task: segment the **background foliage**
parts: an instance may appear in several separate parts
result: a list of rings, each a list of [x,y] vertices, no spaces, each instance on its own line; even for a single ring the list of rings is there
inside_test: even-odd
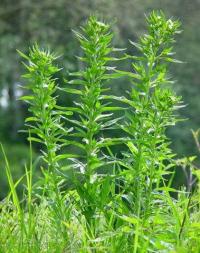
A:
[[[200,32],[199,28],[200,24],[199,13],[200,15],[200,0],[178,0],[174,1],[168,0],[108,0],[76,0],[72,1],[68,0],[45,0],[41,1],[21,0],[1,0],[0,3],[0,141],[6,144],[5,149],[12,150],[12,157],[16,157],[16,160],[11,159],[14,165],[15,175],[21,174],[22,166],[27,157],[25,135],[17,131],[23,128],[23,124],[26,112],[26,105],[17,99],[22,92],[18,85],[23,85],[24,80],[20,78],[22,71],[22,66],[19,64],[20,58],[16,51],[17,48],[23,52],[27,52],[30,45],[37,41],[41,45],[47,45],[54,50],[61,56],[59,60],[65,68],[71,72],[76,71],[81,63],[73,55],[81,56],[81,52],[78,44],[75,39],[71,28],[76,28],[82,25],[91,13],[95,13],[101,18],[114,22],[113,31],[115,35],[115,39],[114,43],[116,47],[127,48],[127,52],[132,54],[134,49],[128,44],[128,39],[135,41],[145,30],[144,13],[148,14],[152,9],[162,9],[169,17],[173,16],[180,19],[184,32],[179,36],[177,45],[175,49],[177,53],[176,58],[186,62],[186,63],[178,65],[173,65],[171,72],[177,81],[174,87],[187,105],[180,113],[182,118],[188,118],[188,120],[177,124],[177,126],[172,128],[168,133],[173,139],[172,148],[181,156],[195,154],[196,150],[191,134],[190,129],[197,129],[200,125],[200,120],[199,113],[200,109],[198,72],[200,53],[199,48]],[[122,78],[120,83],[113,81],[113,89],[116,95],[120,95],[127,89],[126,84]],[[61,95],[59,98],[61,104],[67,99],[69,105],[72,103],[73,95],[66,98]],[[0,184],[4,183],[5,174],[3,170],[3,166],[0,161],[1,178]],[[61,80],[67,77],[67,73],[61,71],[59,74]],[[119,69],[127,69],[124,65],[119,64]],[[1,192],[0,199],[6,194]],[[19,142],[24,144],[19,146]]]

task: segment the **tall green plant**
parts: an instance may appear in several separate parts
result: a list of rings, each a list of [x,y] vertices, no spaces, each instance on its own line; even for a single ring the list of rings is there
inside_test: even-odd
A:
[[[109,61],[118,60],[110,54],[115,50],[111,45],[113,35],[110,31],[110,26],[98,21],[93,15],[82,29],[82,33],[74,32],[81,45],[82,51],[82,57],[78,57],[82,63],[83,69],[70,75],[79,77],[70,81],[69,84],[74,85],[75,88],[65,88],[64,90],[78,96],[75,102],[75,106],[71,109],[76,115],[77,120],[70,120],[74,127],[74,133],[70,135],[75,139],[74,144],[80,148],[83,155],[81,159],[74,159],[74,167],[78,168],[82,175],[82,182],[75,177],[75,184],[80,197],[82,210],[88,222],[94,217],[96,210],[103,210],[104,206],[109,200],[108,196],[110,191],[111,175],[111,171],[109,171],[109,166],[110,162],[103,153],[104,148],[116,143],[117,139],[105,138],[101,132],[113,128],[115,124],[119,119],[113,117],[113,111],[120,109],[112,106],[104,99],[105,92],[109,90],[108,81],[116,76],[109,72],[114,69],[108,65]],[[101,171],[103,166],[104,172]]]
[[[26,95],[20,98],[29,104],[29,109],[28,109],[31,114],[25,121],[27,126],[30,130],[32,136],[28,139],[41,143],[45,146],[45,150],[43,150],[43,156],[48,166],[49,171],[54,171],[56,163],[55,159],[58,148],[58,140],[57,136],[61,133],[59,131],[61,127],[60,122],[60,115],[57,115],[55,110],[56,104],[56,99],[54,94],[56,90],[56,86],[55,81],[52,76],[60,70],[52,63],[56,57],[47,51],[40,50],[36,44],[30,51],[28,56],[23,54],[24,53],[19,52],[22,57],[28,61],[27,65],[25,64],[28,73],[24,74],[23,77],[27,79],[29,83],[24,87],[29,90],[29,94]]]
[[[32,141],[40,143],[42,146],[42,152],[43,158],[47,165],[48,175],[52,175],[54,176],[49,178],[55,178],[56,174],[56,169],[58,169],[58,151],[60,150],[62,137],[67,131],[63,128],[61,120],[63,116],[63,112],[61,110],[57,111],[57,98],[55,94],[57,87],[55,80],[55,75],[60,69],[53,63],[57,57],[46,50],[40,50],[36,44],[30,50],[28,55],[24,55],[23,53],[19,52],[24,59],[28,61],[28,64],[24,64],[28,72],[22,76],[27,79],[27,84],[24,88],[29,92],[24,96],[20,99],[30,104],[28,109],[31,114],[25,121],[31,135],[28,139]],[[65,115],[71,113],[65,112]]]
[[[174,35],[179,33],[178,29],[180,25],[178,21],[167,20],[162,12],[152,12],[147,18],[148,30],[148,34],[141,37],[138,43],[130,41],[132,45],[136,47],[139,52],[138,56],[130,56],[133,60],[132,65],[135,76],[132,80],[132,88],[129,94],[129,98],[123,99],[125,103],[127,103],[129,107],[125,115],[126,119],[122,127],[125,133],[131,138],[127,145],[129,150],[124,154],[124,158],[121,164],[125,169],[122,173],[124,180],[124,185],[123,190],[128,201],[129,210],[138,218],[142,218],[143,222],[150,217],[153,211],[154,200],[158,198],[158,191],[164,179],[164,175],[168,173],[168,164],[173,155],[169,147],[169,141],[166,135],[166,130],[168,126],[174,125],[177,120],[174,113],[180,100],[169,87],[172,82],[169,77],[167,62],[178,62],[172,58],[173,52]],[[136,222],[134,247],[135,253],[137,248],[138,242],[137,234],[138,230],[138,222]]]
[[[56,97],[57,86],[55,76],[59,69],[54,63],[57,57],[47,50],[38,49],[40,48],[36,45],[29,50],[29,55],[24,55],[23,53],[19,52],[24,59],[28,61],[28,64],[24,64],[28,72],[22,76],[27,79],[27,84],[24,86],[28,93],[20,99],[28,103],[29,107],[28,109],[31,114],[30,116],[26,118],[26,127],[28,128],[29,136],[28,140],[39,143],[41,146],[41,151],[43,159],[45,163],[44,168],[42,166],[42,170],[44,175],[44,182],[40,185],[42,189],[41,200],[45,195],[52,209],[52,213],[54,214],[54,221],[58,229],[62,232],[65,239],[67,236],[66,228],[63,223],[67,218],[70,210],[63,204],[65,201],[65,194],[61,194],[61,187],[60,168],[59,161],[67,156],[61,154],[61,149],[65,143],[65,137],[70,130],[63,127],[65,117],[72,114],[72,112],[66,110],[62,110],[63,108],[57,105],[57,95]],[[32,189],[30,182],[27,186]]]

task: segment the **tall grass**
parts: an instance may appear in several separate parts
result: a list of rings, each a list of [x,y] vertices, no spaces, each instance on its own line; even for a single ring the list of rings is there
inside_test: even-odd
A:
[[[28,103],[30,115],[26,119],[26,125],[30,147],[30,164],[25,166],[25,182],[23,199],[18,199],[17,188],[21,181],[13,182],[11,170],[3,148],[6,172],[10,189],[8,197],[0,203],[0,252],[43,252],[127,252],[200,252],[200,243],[198,238],[200,234],[199,211],[200,191],[199,184],[199,171],[192,158],[176,159],[169,146],[170,142],[166,135],[166,129],[178,121],[175,111],[181,106],[181,101],[172,90],[173,81],[169,78],[168,63],[180,62],[173,58],[174,36],[179,33],[179,22],[165,17],[162,12],[153,12],[147,17],[148,33],[141,37],[137,43],[129,41],[138,51],[137,56],[130,55],[116,56],[119,49],[115,49],[112,44],[113,35],[108,24],[98,21],[95,16],[90,17],[80,32],[74,32],[80,43],[83,55],[79,58],[82,68],[69,76],[65,87],[60,87],[55,75],[60,70],[55,63],[57,57],[47,50],[41,49],[36,45],[31,48],[28,55],[19,52],[25,61],[26,73],[25,95],[20,99]],[[191,185],[196,189],[189,188],[173,189],[172,182],[176,164],[191,172]],[[33,185],[34,171],[32,153],[32,142],[39,143],[43,162],[41,166],[44,179]],[[117,97],[113,95],[109,83],[110,79],[117,79],[125,76],[132,85],[130,90],[126,96]],[[74,106],[60,106],[57,101],[57,91],[74,94]],[[119,60],[131,60],[132,71],[117,70],[113,63]],[[113,146],[121,148],[118,154],[114,152]],[[198,133],[193,132],[195,139],[198,147]],[[179,197],[173,198],[171,192],[176,192]]]

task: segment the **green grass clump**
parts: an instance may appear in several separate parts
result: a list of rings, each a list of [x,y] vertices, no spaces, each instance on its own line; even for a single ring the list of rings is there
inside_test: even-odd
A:
[[[30,164],[25,166],[25,182],[23,198],[19,198],[16,189],[22,179],[13,182],[10,166],[2,146],[10,192],[0,204],[0,252],[10,253],[81,252],[137,253],[148,252],[200,252],[200,225],[199,221],[200,179],[199,170],[194,164],[193,157],[176,160],[169,146],[170,142],[166,135],[167,128],[173,125],[179,120],[176,115],[177,108],[181,107],[181,101],[171,89],[173,81],[169,78],[168,63],[178,61],[172,57],[173,53],[174,36],[179,33],[180,22],[166,18],[162,12],[153,12],[147,17],[148,33],[141,37],[137,43],[129,41],[138,51],[137,56],[130,55],[116,56],[118,50],[112,46],[113,35],[108,24],[98,21],[95,16],[90,17],[84,27],[75,34],[80,43],[82,54],[79,58],[81,69],[69,75],[65,87],[60,87],[56,75],[60,70],[55,63],[57,57],[48,51],[42,50],[36,45],[31,48],[28,55],[19,52],[26,62],[26,72],[24,76],[27,81],[25,95],[20,99],[29,104],[29,115],[26,120],[26,125],[30,147]],[[173,189],[172,184],[174,173],[173,169],[176,165],[181,166],[190,174],[189,188]],[[109,80],[121,78],[131,83],[131,87],[126,96],[116,97],[112,92]],[[33,184],[35,169],[32,152],[32,142],[37,142],[43,161],[41,167],[42,179]],[[74,103],[72,107],[57,104],[59,91],[74,95]],[[112,64],[120,60],[131,60],[132,71],[119,70]],[[193,132],[195,139],[198,147],[198,133]],[[177,193],[177,198],[172,197],[172,193]],[[114,151],[120,149],[119,153]]]

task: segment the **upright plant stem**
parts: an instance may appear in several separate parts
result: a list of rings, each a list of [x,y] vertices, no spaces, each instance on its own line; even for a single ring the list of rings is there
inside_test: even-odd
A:
[[[74,124],[75,131],[71,136],[79,137],[78,142],[74,141],[75,145],[81,147],[81,149],[84,154],[84,162],[82,159],[83,168],[81,168],[84,181],[83,185],[76,181],[76,186],[80,199],[81,205],[87,221],[90,225],[97,210],[102,211],[106,202],[106,198],[102,198],[101,188],[107,184],[107,173],[99,175],[98,170],[103,166],[106,168],[109,164],[102,153],[102,148],[115,144],[111,137],[110,139],[103,138],[102,132],[107,129],[112,128],[117,120],[112,118],[112,111],[116,110],[117,108],[109,106],[111,104],[104,101],[105,91],[109,90],[107,83],[110,79],[115,77],[108,71],[114,69],[108,65],[109,62],[117,59],[110,56],[113,50],[111,46],[112,34],[109,30],[109,25],[99,22],[93,15],[82,29],[82,34],[76,31],[75,33],[80,42],[83,52],[82,57],[78,58],[83,62],[83,70],[70,74],[81,78],[69,81],[74,85],[80,84],[80,89],[65,88],[66,92],[70,92],[79,96],[79,100],[72,109],[77,115],[77,121],[73,120],[69,121]],[[104,189],[106,189],[105,195],[108,196],[109,188],[105,186]],[[75,166],[80,163],[80,160],[75,160]]]

